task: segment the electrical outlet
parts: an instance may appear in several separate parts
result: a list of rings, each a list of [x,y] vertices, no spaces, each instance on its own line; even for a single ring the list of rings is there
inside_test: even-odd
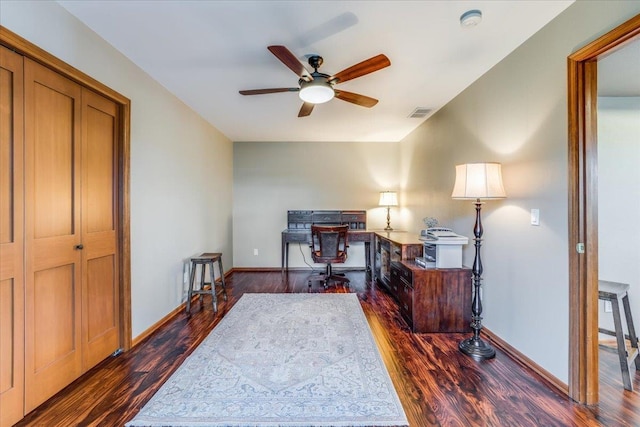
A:
[[[259,252],[257,248],[256,247],[253,251],[254,256],[258,256],[259,254]]]
[[[604,312],[610,313],[611,311],[612,313],[612,306],[611,301],[604,301]]]

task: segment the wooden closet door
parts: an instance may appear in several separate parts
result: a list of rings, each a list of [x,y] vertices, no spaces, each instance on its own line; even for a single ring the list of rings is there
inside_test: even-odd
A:
[[[23,125],[23,57],[0,46],[0,426],[11,426],[23,417],[24,364],[24,289],[23,274],[24,268],[23,237]]]
[[[26,250],[25,359],[25,412],[29,412],[81,374],[81,255],[80,191],[79,180],[81,175],[80,164],[81,87],[56,73],[30,60],[25,59],[25,239]]]
[[[83,89],[82,96],[82,239],[82,314],[83,371],[88,370],[120,347],[119,300],[119,286],[118,281],[116,185],[117,181],[117,107],[115,103],[87,89]]]

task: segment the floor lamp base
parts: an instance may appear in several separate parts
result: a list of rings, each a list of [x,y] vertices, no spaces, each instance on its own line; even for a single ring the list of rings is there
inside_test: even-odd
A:
[[[459,350],[466,355],[470,356],[476,360],[484,360],[493,358],[496,354],[495,349],[491,345],[484,341],[480,338],[471,337],[460,342],[459,346]]]

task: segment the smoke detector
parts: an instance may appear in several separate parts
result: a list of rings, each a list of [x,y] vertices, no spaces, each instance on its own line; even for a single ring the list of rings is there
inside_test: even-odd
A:
[[[481,22],[482,18],[482,11],[475,9],[474,10],[470,10],[462,14],[460,18],[460,23],[463,28],[471,28],[477,26]]]

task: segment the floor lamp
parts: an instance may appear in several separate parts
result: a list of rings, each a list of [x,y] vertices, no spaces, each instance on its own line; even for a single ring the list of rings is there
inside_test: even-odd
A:
[[[481,206],[484,200],[500,199],[506,197],[502,181],[500,163],[473,163],[456,166],[456,178],[452,195],[452,199],[474,200],[476,215],[474,228],[475,244],[475,256],[472,271],[473,290],[472,315],[471,327],[473,331],[473,336],[459,343],[459,351],[477,360],[484,360],[495,357],[495,349],[488,343],[482,340],[480,334],[482,327],[482,305],[480,291],[483,270],[480,252],[483,232],[481,220]]]

